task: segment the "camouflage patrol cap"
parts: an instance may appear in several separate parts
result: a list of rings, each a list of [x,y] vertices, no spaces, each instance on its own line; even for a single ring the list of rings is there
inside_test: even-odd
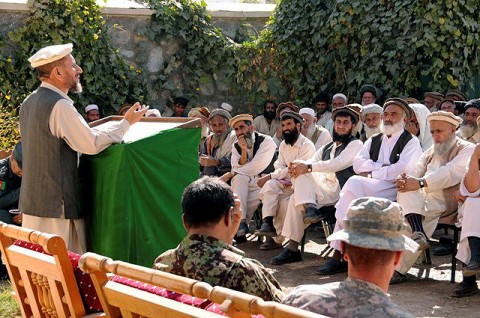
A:
[[[328,241],[339,240],[354,246],[371,249],[398,251],[405,250],[415,252],[418,248],[418,244],[408,237],[403,234],[405,230],[404,219],[402,214],[400,205],[387,199],[374,197],[363,197],[355,200],[350,204],[344,224],[344,229],[334,233],[327,238]]]

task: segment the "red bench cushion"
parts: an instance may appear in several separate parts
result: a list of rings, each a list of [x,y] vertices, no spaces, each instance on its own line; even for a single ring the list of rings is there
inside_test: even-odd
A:
[[[78,262],[81,255],[68,251],[68,255],[72,264],[73,269],[82,299],[84,303],[84,306],[87,314],[104,311],[101,304],[94,286],[89,274],[85,273],[78,268]],[[18,240],[16,240],[14,244],[40,253],[47,254],[40,245]]]

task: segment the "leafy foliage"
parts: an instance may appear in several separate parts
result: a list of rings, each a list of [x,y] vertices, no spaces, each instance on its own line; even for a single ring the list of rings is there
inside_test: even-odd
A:
[[[118,50],[112,46],[111,41],[107,34],[106,22],[101,15],[101,11],[95,0],[38,0],[33,2],[31,13],[24,25],[8,33],[8,37],[0,38],[0,77],[2,84],[0,88],[0,121],[3,121],[0,131],[1,142],[0,146],[4,149],[12,147],[18,135],[17,120],[16,115],[20,104],[30,92],[39,85],[39,81],[34,70],[30,68],[27,58],[44,46],[55,44],[74,43],[74,49],[73,54],[78,64],[82,67],[84,72],[81,78],[84,90],[81,95],[71,95],[79,108],[91,103],[99,104],[106,113],[112,113],[125,102],[142,101],[145,94],[145,87],[142,71],[127,65],[120,56]]]
[[[236,46],[232,40],[223,34],[221,30],[216,27],[211,23],[211,19],[206,10],[206,5],[204,1],[199,2],[188,0],[151,0],[146,3],[157,12],[152,16],[150,25],[139,32],[142,35],[147,36],[149,40],[159,43],[168,43],[178,39],[181,43],[181,48],[166,61],[164,69],[154,81],[153,88],[157,90],[167,89],[177,96],[183,95],[195,100],[200,84],[210,78],[217,80],[220,71],[229,83],[233,83],[232,79],[235,73],[233,54]],[[176,85],[170,80],[173,73],[181,75],[182,80],[178,81]]]
[[[245,80],[246,87],[259,91],[269,90],[267,79],[278,76],[290,94],[290,98],[301,104],[309,105],[313,96],[322,91],[331,93],[342,91],[353,99],[359,100],[358,92],[361,85],[367,83],[375,84],[391,95],[404,96],[418,96],[421,91],[432,90],[443,92],[452,87],[467,89],[478,69],[480,4],[478,0],[433,1],[387,0],[373,1],[354,0],[350,1],[339,1],[283,0],[279,4],[266,29],[262,33],[254,50],[250,53],[253,69],[240,65],[238,79]]]

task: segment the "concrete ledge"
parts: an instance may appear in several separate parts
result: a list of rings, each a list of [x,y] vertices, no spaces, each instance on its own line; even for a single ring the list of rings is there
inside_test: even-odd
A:
[[[225,3],[212,3],[207,6],[207,10],[213,18],[268,18],[272,13],[275,8],[275,4],[258,4],[236,3],[229,4]],[[110,16],[151,16],[156,11],[148,9],[148,8],[134,1],[122,0],[110,0],[106,3],[102,0],[97,0],[97,2],[102,8],[103,13]],[[0,0],[0,11],[23,12],[28,12],[29,8],[26,0]]]

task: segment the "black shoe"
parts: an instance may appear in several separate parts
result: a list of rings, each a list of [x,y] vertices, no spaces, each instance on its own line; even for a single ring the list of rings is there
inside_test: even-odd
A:
[[[281,265],[289,263],[298,262],[303,261],[302,256],[300,251],[292,251],[286,248],[284,248],[282,252],[278,255],[273,258],[272,257],[271,264],[274,265]]]
[[[476,282],[471,283],[467,283],[461,282],[453,291],[451,295],[453,297],[459,298],[473,295],[479,292],[479,290],[478,286]]]
[[[307,224],[316,223],[324,219],[323,213],[322,215],[317,208],[313,207],[308,207],[305,209],[305,213],[303,218],[304,224]]]
[[[452,247],[451,245],[441,244],[431,248],[431,253],[436,256],[443,256],[448,255],[452,253]]]
[[[333,274],[347,272],[348,268],[348,262],[338,261],[333,258],[329,257],[325,263],[314,271],[318,275],[331,275]]]
[[[407,281],[407,276],[396,271],[395,270],[390,280],[390,285],[396,284],[403,283]]]
[[[462,273],[463,271],[464,276],[469,276],[480,273],[480,257],[478,256],[474,257],[472,257],[467,265],[463,268]]]
[[[259,249],[262,250],[270,250],[277,249],[282,247],[282,244],[276,243],[273,238],[269,237],[267,237],[266,241],[260,245]]]
[[[259,236],[274,237],[278,236],[277,235],[275,228],[269,224],[264,222],[261,226],[260,229],[255,231],[254,234],[254,235]]]
[[[246,235],[239,236],[237,235],[236,234],[234,242],[234,246],[238,246],[236,245],[239,244],[247,242],[247,238]]]
[[[236,234],[238,236],[244,236],[249,233],[249,228],[246,222],[244,221],[243,220],[240,224]]]

